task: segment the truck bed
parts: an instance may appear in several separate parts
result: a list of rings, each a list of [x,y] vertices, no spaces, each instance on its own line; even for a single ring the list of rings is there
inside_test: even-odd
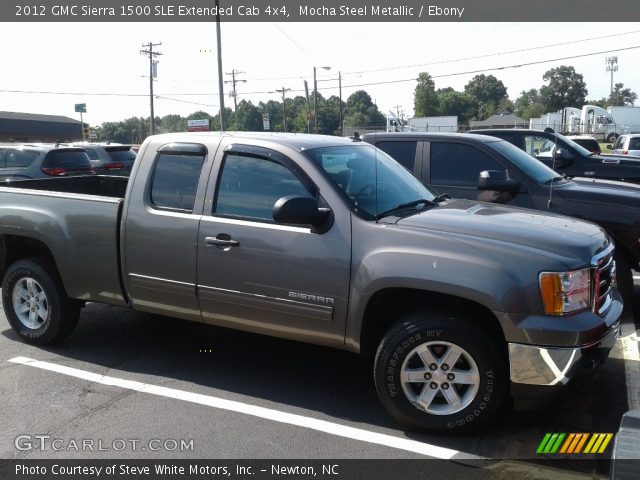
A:
[[[88,195],[94,195],[118,198],[124,198],[129,178],[120,176],[109,176],[91,175],[87,176],[55,177],[51,178],[20,180],[0,183],[0,187],[21,188],[50,191],[54,192],[73,193]]]
[[[68,295],[73,298],[85,301],[94,301],[125,306],[120,274],[120,220],[128,177],[89,176],[78,177],[25,180],[0,184],[0,239],[20,243],[20,238],[29,238],[39,242],[51,252]]]

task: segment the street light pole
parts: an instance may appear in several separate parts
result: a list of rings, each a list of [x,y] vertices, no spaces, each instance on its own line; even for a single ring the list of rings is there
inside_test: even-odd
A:
[[[316,68],[314,65],[313,69],[314,85],[314,132],[318,135],[318,102],[317,79]],[[322,69],[326,70],[330,70],[332,68],[329,66],[323,66]]]
[[[216,14],[216,26],[217,48],[218,80],[220,109],[220,130],[225,131],[224,118],[224,95],[223,74],[222,61],[221,38],[220,18],[219,9],[219,0],[215,0]]]

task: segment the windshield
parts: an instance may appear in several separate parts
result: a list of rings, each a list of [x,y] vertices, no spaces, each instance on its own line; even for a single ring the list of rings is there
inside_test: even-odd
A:
[[[562,178],[559,174],[532,156],[528,154],[519,148],[505,141],[496,141],[488,143],[490,147],[494,148],[505,156],[524,172],[528,176],[533,179],[538,183],[542,184],[547,183],[555,178]]]
[[[357,213],[368,219],[374,218],[379,214],[390,210],[397,206],[420,200],[431,201],[437,196],[419,182],[411,173],[384,152],[368,144],[364,143],[345,146],[318,148],[304,152],[316,165],[324,171],[329,179],[340,189],[355,208]]]
[[[576,150],[582,156],[587,156],[592,155],[592,152],[575,142],[569,138],[555,134],[558,138],[558,143],[564,143],[569,146]]]

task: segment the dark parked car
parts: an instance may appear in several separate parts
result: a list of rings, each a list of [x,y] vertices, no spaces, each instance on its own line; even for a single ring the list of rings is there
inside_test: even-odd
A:
[[[70,145],[85,149],[93,166],[98,174],[107,175],[120,175],[129,176],[137,153],[133,150],[131,145],[122,144],[100,143],[76,143]]]
[[[594,137],[587,135],[580,135],[578,136],[569,136],[568,138],[573,142],[583,147],[592,153],[598,155],[603,154],[599,142]]]
[[[362,139],[375,145],[390,155],[407,168],[424,183],[440,193],[446,193],[453,197],[495,202],[563,214],[592,221],[604,227],[615,240],[618,285],[623,297],[629,298],[633,291],[632,269],[638,269],[640,262],[640,185],[610,181],[581,178],[568,180],[506,141],[482,135],[431,133],[379,133],[363,135]]]
[[[37,178],[45,178],[55,176],[85,175],[96,173],[85,150],[80,148],[70,147],[62,147],[52,144],[11,144],[9,145],[0,145],[0,181]]]
[[[569,138],[559,134],[550,132],[524,129],[489,129],[485,130],[472,130],[467,133],[488,135],[505,140],[528,153],[552,168],[559,173],[572,177],[589,177],[640,183],[640,160],[624,156],[610,155],[602,156],[594,154]]]

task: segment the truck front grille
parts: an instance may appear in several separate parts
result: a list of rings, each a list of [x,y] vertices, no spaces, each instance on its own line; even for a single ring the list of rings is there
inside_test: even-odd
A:
[[[613,258],[613,248],[609,248],[599,256],[593,258],[592,265],[592,308],[594,312],[600,315],[604,314],[607,310],[611,302],[611,289],[615,286],[616,272],[615,262]]]

